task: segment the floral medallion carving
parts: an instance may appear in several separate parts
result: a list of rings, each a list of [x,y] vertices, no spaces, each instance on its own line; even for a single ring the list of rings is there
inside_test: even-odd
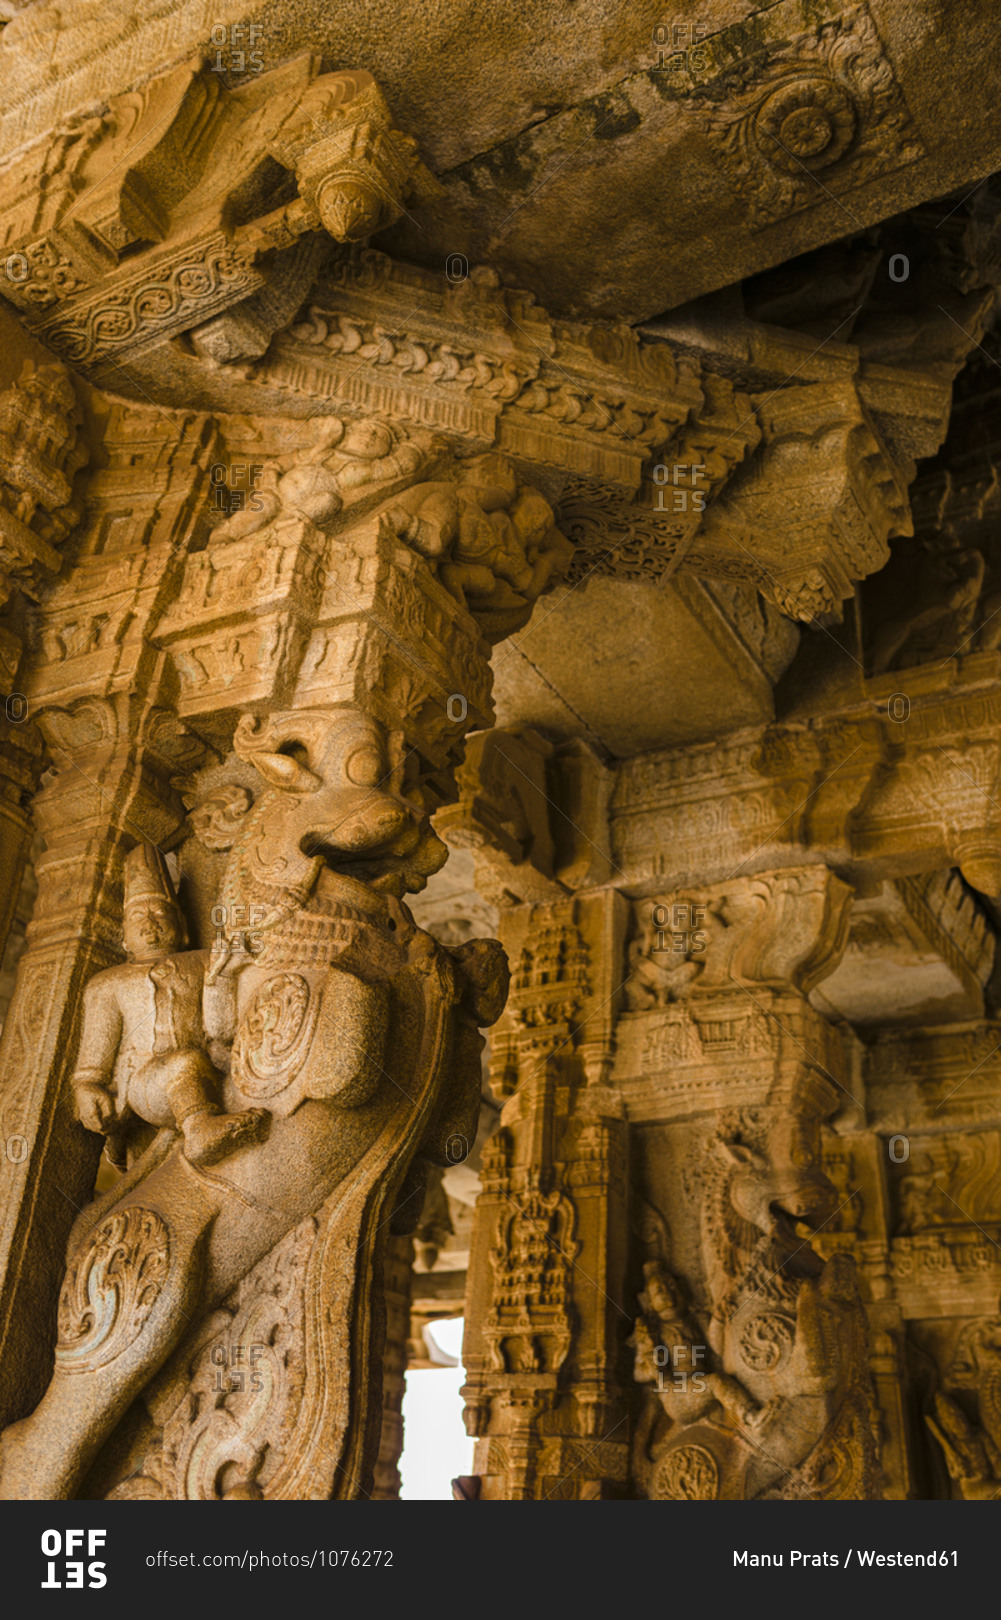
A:
[[[708,115],[710,140],[717,146],[725,172],[746,201],[750,228],[757,230],[922,158],[925,151],[867,6],[859,6],[781,44],[764,65],[758,52],[701,77],[694,98]]]

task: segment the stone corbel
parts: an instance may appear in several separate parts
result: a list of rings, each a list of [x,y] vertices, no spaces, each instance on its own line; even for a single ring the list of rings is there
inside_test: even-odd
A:
[[[373,77],[365,71],[322,74],[298,101],[295,110],[270,143],[269,151],[298,180],[299,206],[294,212],[305,222],[301,229],[322,226],[335,241],[345,243],[363,240],[395,223],[408,204],[435,197],[442,190],[418,157],[416,141],[393,128],[392,114]],[[301,227],[292,221],[292,209],[286,217],[292,230]]]
[[[47,345],[83,371],[101,373],[197,327],[203,352],[219,360],[263,352],[274,330],[290,318],[320,263],[318,230],[346,243],[392,223],[410,203],[433,196],[436,183],[417,157],[413,141],[393,129],[390,112],[369,73],[321,73],[318,59],[303,55],[231,92],[199,58],[161,74],[141,88],[112,98],[105,113],[78,122],[7,169],[1,187],[11,203],[3,246],[10,268],[4,292]]]
[[[754,401],[763,429],[763,448],[757,457],[738,472],[709,510],[696,546],[686,561],[695,572],[726,574],[729,557],[739,577],[753,578],[761,592],[794,619],[840,619],[842,601],[853,593],[855,582],[882,567],[889,557],[889,538],[913,533],[905,478],[888,454],[861,403],[853,382],[847,379],[786,387]]]
[[[607,878],[610,869],[607,848],[607,805],[612,777],[587,744],[576,740],[556,746],[530,727],[512,726],[472,735],[457,780],[460,798],[437,814],[436,829],[452,848],[472,850],[478,891],[488,902],[501,907],[552,900]]]

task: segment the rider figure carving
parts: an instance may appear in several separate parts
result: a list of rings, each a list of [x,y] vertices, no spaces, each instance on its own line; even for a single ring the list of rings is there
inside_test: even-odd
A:
[[[258,1108],[226,1115],[218,1100],[219,1074],[209,1057],[208,1042],[230,1035],[235,1012],[232,975],[226,973],[233,959],[220,963],[206,950],[182,950],[184,927],[163,855],[145,842],[130,853],[125,862],[124,943],[129,961],[96,974],[86,988],[79,1062],[73,1080],[77,1116],[87,1129],[107,1134],[109,1155],[120,1167],[124,1161],[124,1138],[131,1115],[158,1127],[173,1125],[184,1134],[184,1155],[195,1164],[208,1166],[266,1134],[270,1115]]]

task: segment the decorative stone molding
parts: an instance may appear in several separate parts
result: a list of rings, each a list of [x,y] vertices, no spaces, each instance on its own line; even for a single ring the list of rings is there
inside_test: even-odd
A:
[[[969,884],[990,896],[1001,890],[997,779],[1001,764],[994,736],[1000,710],[995,686],[997,653],[979,653],[868,682],[866,701],[832,708],[816,725],[794,723],[738,733],[712,744],[641,756],[620,766],[611,806],[612,857],[630,892],[651,894],[667,883],[712,882],[726,875],[820,855],[859,882],[872,873],[903,875],[958,866]]]

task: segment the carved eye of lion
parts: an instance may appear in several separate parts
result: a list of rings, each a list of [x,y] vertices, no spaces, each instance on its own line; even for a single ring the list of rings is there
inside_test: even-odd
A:
[[[344,770],[347,780],[358,786],[374,787],[379,784],[386,774],[383,759],[377,747],[371,742],[366,742],[350,752],[345,761]]]

